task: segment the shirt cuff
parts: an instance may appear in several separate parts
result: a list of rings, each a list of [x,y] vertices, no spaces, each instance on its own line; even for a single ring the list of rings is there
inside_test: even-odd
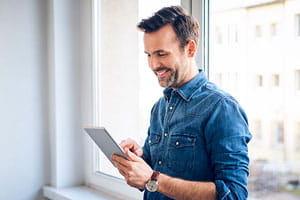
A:
[[[230,191],[229,189],[224,182],[225,181],[219,180],[217,180],[215,181],[217,193],[217,200],[225,200],[228,195],[229,195]]]

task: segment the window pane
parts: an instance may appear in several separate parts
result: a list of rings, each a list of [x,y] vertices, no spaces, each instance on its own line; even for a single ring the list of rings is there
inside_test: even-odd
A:
[[[124,139],[132,138],[142,145],[147,133],[151,108],[161,95],[162,90],[159,86],[155,77],[148,66],[146,57],[144,53],[142,33],[139,33],[136,27],[139,20],[150,16],[159,9],[165,6],[176,5],[180,5],[180,0],[170,0],[162,1],[158,0],[148,1],[144,0],[134,1],[111,1],[101,0],[101,14],[100,18],[101,24],[100,43],[101,49],[99,59],[101,62],[99,68],[99,77],[100,87],[98,92],[100,95],[98,102],[100,109],[96,111],[99,117],[98,125],[105,127],[111,134],[114,139],[119,143]],[[113,166],[107,158],[103,155],[101,151],[96,151],[95,162],[96,170],[99,172],[122,178],[118,171]]]
[[[277,23],[272,23],[270,26],[270,35],[271,37],[275,37],[277,34]]]
[[[295,85],[296,91],[300,91],[300,70],[295,70]]]
[[[300,36],[300,14],[297,14],[296,17],[296,35],[299,36]]]
[[[247,1],[233,1],[211,0],[210,34],[209,74],[210,80],[217,83],[220,87],[229,92],[238,100],[247,113],[250,129],[253,135],[253,139],[249,145],[249,153],[251,161],[249,183],[250,197],[257,199],[283,199],[287,200],[300,199],[296,194],[300,188],[290,186],[300,181],[300,130],[300,94],[300,81],[299,58],[300,46],[298,37],[294,37],[295,29],[300,37],[300,17],[299,12],[300,0],[288,1],[273,1],[269,0]],[[232,41],[234,41],[232,34],[236,35],[238,39],[234,42],[220,42],[220,35]],[[221,35],[221,26],[226,30],[229,37]],[[295,16],[297,25],[295,27]]]
[[[279,74],[272,74],[272,80],[271,80],[273,88],[274,87],[278,87],[280,83],[279,81],[280,81],[279,75],[280,76]]]

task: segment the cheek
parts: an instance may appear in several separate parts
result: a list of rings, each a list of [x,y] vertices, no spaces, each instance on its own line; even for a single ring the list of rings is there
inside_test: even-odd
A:
[[[179,60],[175,57],[170,57],[166,59],[165,59],[163,63],[166,67],[172,68],[176,68],[176,67],[178,64]]]

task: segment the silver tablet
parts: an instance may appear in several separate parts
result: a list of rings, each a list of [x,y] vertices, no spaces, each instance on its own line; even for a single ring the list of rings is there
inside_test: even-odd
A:
[[[119,155],[127,159],[125,153],[121,147],[115,141],[104,127],[86,127],[88,128],[84,128],[84,129],[97,145],[102,151],[105,155],[112,163],[114,166],[114,164],[111,159],[111,157],[114,153],[115,154]]]

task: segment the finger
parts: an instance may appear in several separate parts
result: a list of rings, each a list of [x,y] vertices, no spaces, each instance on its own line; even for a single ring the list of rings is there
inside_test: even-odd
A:
[[[122,167],[127,168],[129,165],[128,160],[124,158],[121,156],[114,154],[113,154],[111,158],[114,164],[120,166],[124,166]]]
[[[137,149],[134,153],[138,156],[141,157],[143,154],[143,150],[141,148]]]
[[[126,156],[130,159],[128,160],[135,161],[136,161],[136,162],[140,160],[141,158],[137,156],[137,155],[133,153],[129,150],[128,150],[124,153],[126,153]]]
[[[134,145],[131,139],[129,139],[121,141],[120,145],[123,149],[126,148],[132,149],[134,146]]]
[[[118,169],[119,172],[125,179],[127,176],[126,172],[120,169]]]
[[[120,144],[120,145],[124,150],[125,152],[128,149],[132,152],[136,154],[137,156],[141,157],[143,155],[143,151],[137,143],[133,140],[129,138],[127,140],[123,140]]]
[[[132,167],[130,161],[127,160],[123,158],[122,157],[120,162],[120,160],[116,160],[114,161],[115,165],[115,167],[119,169],[120,170],[125,171],[123,172],[128,172]],[[118,157],[117,159],[119,159]]]

